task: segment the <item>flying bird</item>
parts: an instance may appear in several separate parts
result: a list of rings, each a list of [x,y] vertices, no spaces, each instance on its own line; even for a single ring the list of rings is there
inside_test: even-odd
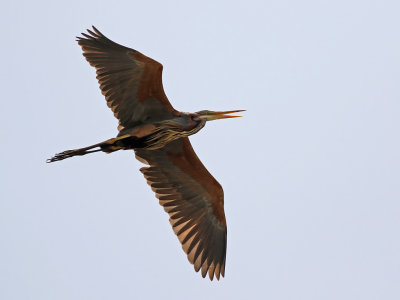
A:
[[[180,112],[173,108],[164,92],[162,81],[162,64],[133,49],[122,46],[110,40],[94,27],[77,39],[89,64],[95,68],[101,91],[119,123],[117,137],[87,147],[61,152],[46,161],[49,163],[75,156],[80,156],[99,151],[109,153],[121,150],[134,150],[137,159],[148,166],[140,169],[164,209],[169,215],[172,227],[196,272],[200,270],[203,277],[208,273],[210,280],[215,276],[219,281],[220,275],[224,276],[227,240],[227,230],[224,209],[224,196],[222,187],[203,165],[193,149],[188,137],[202,129],[208,121],[220,119],[238,117],[230,114],[243,111],[237,110],[220,112],[204,110],[193,113]]]

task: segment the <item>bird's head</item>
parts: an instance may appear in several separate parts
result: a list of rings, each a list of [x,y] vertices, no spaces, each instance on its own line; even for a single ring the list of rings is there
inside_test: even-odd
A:
[[[179,132],[186,136],[192,135],[200,130],[205,126],[206,122],[219,119],[241,117],[236,115],[229,115],[232,113],[241,112],[245,110],[239,110],[218,112],[206,110],[204,110],[194,113],[181,113],[181,115],[173,119],[164,121],[162,122],[163,126],[168,126],[170,130],[175,132]]]
[[[241,117],[242,116],[234,115],[229,115],[232,113],[242,112],[246,110],[221,111],[223,112],[217,111],[203,110],[195,113],[196,117],[202,120],[209,121],[220,119],[229,118]]]

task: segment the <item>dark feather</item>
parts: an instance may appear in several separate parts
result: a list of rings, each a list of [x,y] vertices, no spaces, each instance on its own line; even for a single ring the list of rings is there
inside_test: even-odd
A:
[[[170,222],[181,243],[183,249],[186,253],[190,262],[194,265],[196,271],[202,270],[203,278],[208,272],[211,280],[215,277],[219,279],[220,275],[224,276],[224,267],[226,252],[226,224],[223,206],[223,191],[220,185],[207,170],[196,155],[187,137],[171,142],[162,148],[155,150],[135,149],[136,157],[150,166],[140,169],[156,194],[164,208],[170,214]]]
[[[114,113],[115,117],[119,120],[119,130],[121,131],[125,128],[129,128],[146,123],[155,122],[173,117],[175,111],[164,93],[162,82],[162,65],[154,60],[133,49],[128,48],[118,44],[105,37],[105,36],[93,26],[93,31],[88,30],[88,34],[82,32],[82,37],[77,37],[78,44],[82,47],[83,54],[89,63],[96,68],[97,77],[102,93],[106,96],[107,103]]]

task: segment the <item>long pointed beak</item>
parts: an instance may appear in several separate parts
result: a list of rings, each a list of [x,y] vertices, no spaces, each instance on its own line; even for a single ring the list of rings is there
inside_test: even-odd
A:
[[[232,113],[242,112],[246,110],[234,110],[230,111],[225,111],[221,112],[207,111],[207,114],[206,114],[199,116],[207,121],[210,121],[219,119],[230,118],[243,117],[240,115],[228,115]]]

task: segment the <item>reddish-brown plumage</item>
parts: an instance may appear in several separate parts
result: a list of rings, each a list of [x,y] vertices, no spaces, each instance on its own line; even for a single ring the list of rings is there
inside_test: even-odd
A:
[[[203,165],[194,151],[187,136],[196,132],[204,126],[206,119],[194,119],[196,114],[187,114],[176,111],[169,102],[164,92],[162,81],[162,65],[156,61],[135,50],[120,45],[110,40],[93,27],[93,31],[88,30],[88,34],[81,34],[85,37],[78,37],[78,43],[82,48],[83,54],[91,66],[95,67],[100,88],[115,116],[119,121],[119,136],[88,147],[65,151],[52,158],[48,162],[58,161],[70,157],[100,151],[109,153],[121,149],[134,149],[137,159],[149,166],[140,169],[161,204],[170,217],[170,222],[189,260],[193,264],[196,271],[200,270],[203,277],[208,273],[210,279],[224,277],[227,239],[226,221],[224,211],[224,195],[222,187]],[[215,119],[223,117],[223,112],[215,112]]]
[[[145,122],[147,123],[173,117],[176,112],[168,100],[164,92],[162,82],[162,65],[154,60],[133,49],[128,48],[118,44],[106,38],[103,34],[93,27],[93,31],[88,30],[89,34],[82,34],[85,38],[78,37],[78,43],[82,48],[83,54],[92,67],[96,68],[97,77],[102,93],[105,97],[108,105],[114,113],[115,117],[119,120],[119,130],[122,131],[126,128],[131,128]]]
[[[223,191],[221,186],[207,170],[198,158],[191,145],[189,139],[185,137],[172,142],[161,149],[155,150],[135,149],[136,157],[141,161],[149,166],[141,169],[148,183],[152,188],[164,209],[170,216],[170,222],[181,243],[183,249],[188,256],[188,260],[194,265],[196,271],[202,270],[203,277],[208,273],[211,280],[215,274],[218,280],[221,274],[224,277],[227,236],[226,224],[223,205]]]
[[[224,225],[226,226],[226,221],[224,211],[224,199],[223,190],[221,186],[215,179],[207,170],[199,159],[192,147],[188,139],[183,139],[183,152],[179,153],[167,152],[167,155],[170,159],[172,163],[180,169],[188,176],[192,178],[204,187],[210,196],[211,203],[215,217]]]
[[[135,60],[143,63],[143,71],[141,75],[140,80],[138,84],[138,90],[136,94],[139,101],[143,103],[150,98],[155,98],[160,100],[164,104],[166,109],[171,112],[174,110],[168,100],[163,89],[162,80],[162,74],[163,66],[159,63],[149,58],[141,53],[137,51],[132,54]]]

